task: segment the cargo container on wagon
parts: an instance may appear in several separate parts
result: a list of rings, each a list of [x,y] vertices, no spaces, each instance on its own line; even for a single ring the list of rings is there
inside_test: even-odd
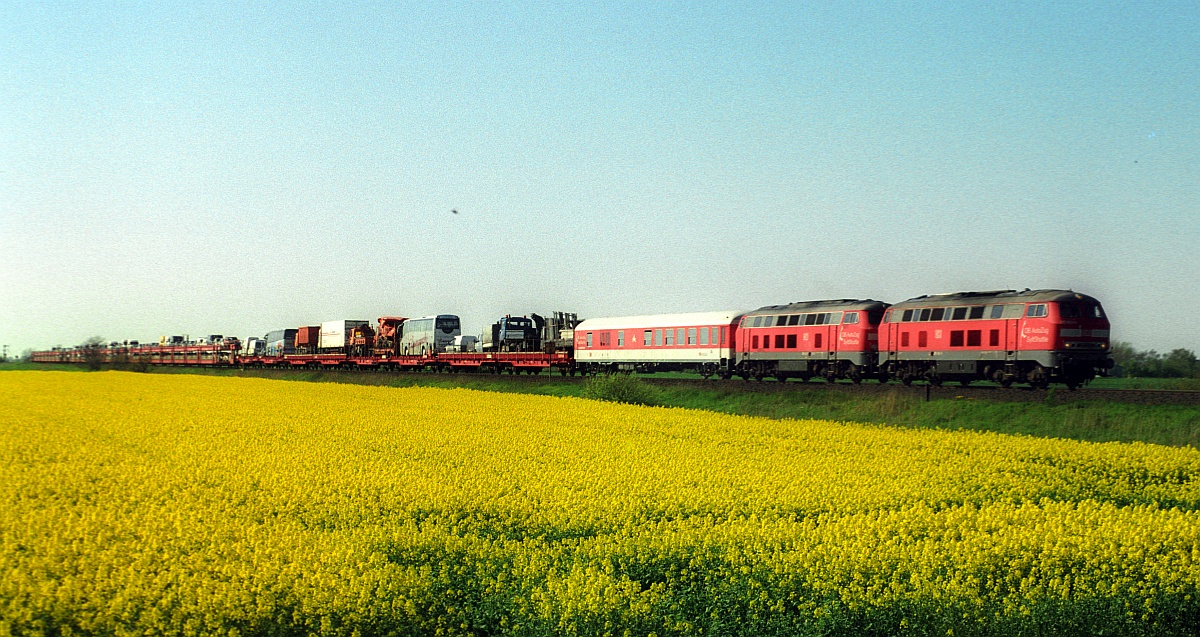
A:
[[[324,321],[320,327],[318,347],[318,353],[346,353],[351,337],[355,328],[369,325],[369,321],[361,320],[342,319],[344,320]]]
[[[316,354],[317,352],[321,328],[320,326],[300,326],[296,331],[294,344],[295,354]]]

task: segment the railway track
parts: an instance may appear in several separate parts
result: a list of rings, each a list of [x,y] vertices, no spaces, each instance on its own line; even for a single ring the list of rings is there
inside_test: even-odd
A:
[[[1062,386],[1046,390],[1026,388],[1003,388],[996,386],[933,386],[922,384],[907,386],[895,383],[881,384],[869,381],[857,385],[850,383],[799,382],[745,381],[723,381],[727,386],[741,390],[766,392],[809,391],[836,391],[856,394],[875,395],[891,393],[933,400],[971,399],[1004,402],[1045,402],[1057,404],[1085,401],[1100,401],[1152,405],[1200,405],[1200,391],[1117,389],[1097,389],[1083,388],[1071,391]],[[659,386],[689,386],[713,388],[713,381],[685,379],[666,379],[644,378],[647,382]]]
[[[737,379],[722,381],[711,379],[647,376],[638,377],[655,386],[757,392],[761,393],[827,391],[864,395],[894,394],[928,400],[986,400],[998,402],[1039,402],[1053,404],[1064,404],[1083,401],[1103,401],[1130,404],[1153,405],[1200,405],[1200,391],[1168,390],[1082,388],[1077,390],[1055,387],[1050,389],[1012,388],[984,385],[963,387],[956,385],[933,386],[922,384],[907,386],[897,383],[882,384],[872,381],[855,384],[847,382],[830,383],[819,381],[744,381]],[[358,377],[360,382],[371,384],[382,375],[415,378],[477,379],[490,378],[492,374],[470,373],[388,372],[384,373],[352,370],[321,370],[326,373]],[[540,373],[536,374],[503,374],[499,376],[510,382],[537,384],[586,382],[587,377]],[[287,370],[255,370],[250,374],[272,377],[295,373]]]

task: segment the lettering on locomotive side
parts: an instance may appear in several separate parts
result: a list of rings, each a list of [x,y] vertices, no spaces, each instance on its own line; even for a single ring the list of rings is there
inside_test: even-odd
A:
[[[1050,344],[1050,328],[1042,326],[1023,326],[1021,336],[1024,341],[1029,344]]]
[[[1022,338],[1026,343],[1033,344],[1050,344],[1050,328],[1042,326],[1024,326],[1022,329]]]

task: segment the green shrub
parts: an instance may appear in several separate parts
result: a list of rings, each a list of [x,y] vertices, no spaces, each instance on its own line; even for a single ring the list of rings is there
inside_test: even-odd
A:
[[[660,393],[656,388],[631,375],[618,373],[596,376],[588,380],[584,389],[583,396],[589,399],[640,405],[660,405]]]

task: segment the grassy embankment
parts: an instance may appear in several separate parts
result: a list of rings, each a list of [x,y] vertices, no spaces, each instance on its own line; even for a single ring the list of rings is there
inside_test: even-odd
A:
[[[1117,441],[1200,447],[1200,406],[1138,405],[1093,401],[998,402],[970,399],[925,400],[922,394],[897,387],[895,392],[864,395],[826,389],[817,384],[805,390],[782,392],[747,392],[739,382],[713,384],[712,388],[680,387],[653,387],[649,389],[657,405],[775,418],[814,419],[883,424],[903,427],[974,430],[1100,442]],[[258,370],[198,370],[179,368],[156,368],[153,373],[202,373],[230,376],[249,376],[311,382],[332,382],[392,386],[466,387],[477,390],[559,396],[583,396],[588,386],[578,379],[564,381],[557,376],[521,377],[463,374],[380,374],[349,372]],[[1137,385],[1137,379],[1104,379],[1104,387]],[[0,369],[47,369],[37,365],[5,364]]]

